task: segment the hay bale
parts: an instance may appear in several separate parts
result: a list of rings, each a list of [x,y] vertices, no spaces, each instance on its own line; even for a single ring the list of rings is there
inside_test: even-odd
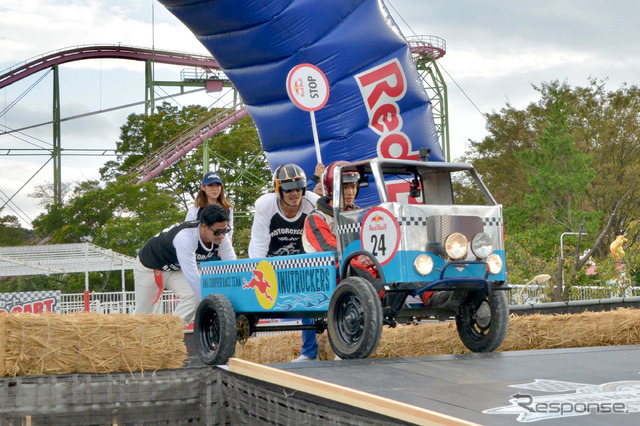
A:
[[[45,374],[102,373],[121,371],[139,371],[181,367],[186,359],[186,348],[183,337],[182,323],[179,318],[171,315],[135,315],[84,313],[62,314],[49,313],[35,314],[28,313],[12,314],[0,314],[0,375],[7,376]]]
[[[586,312],[579,314],[511,316],[506,337],[498,351],[508,351],[581,347],[640,344],[640,310],[622,308],[613,311],[597,312]],[[461,342],[454,321],[442,323],[424,323],[417,325],[400,325],[395,328],[384,328],[378,347],[370,358],[406,357],[451,354],[471,353]],[[237,345],[235,357],[262,364],[288,362],[299,356],[301,347],[301,332],[249,339],[245,345]],[[331,349],[326,332],[318,337],[318,356],[320,360],[333,360],[335,355]]]

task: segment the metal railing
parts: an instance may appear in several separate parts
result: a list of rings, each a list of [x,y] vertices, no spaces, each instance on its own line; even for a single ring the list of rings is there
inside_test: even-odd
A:
[[[610,298],[623,297],[640,296],[640,287],[604,286],[572,286],[569,290],[569,301],[606,299]],[[510,305],[525,304],[530,304],[550,302],[549,297],[549,286],[545,284],[538,284],[520,285],[512,284],[509,299]]]
[[[93,292],[89,293],[89,306],[91,312],[104,313],[117,313],[132,314],[135,309],[135,293],[132,291],[124,292]],[[60,313],[66,313],[81,312],[85,310],[84,293],[76,293],[74,294],[61,294]],[[173,313],[179,299],[170,290],[165,290],[155,308],[155,313]]]

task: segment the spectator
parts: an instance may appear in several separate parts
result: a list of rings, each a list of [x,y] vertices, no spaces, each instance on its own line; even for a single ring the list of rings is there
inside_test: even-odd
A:
[[[197,266],[198,262],[213,260],[234,260],[236,256],[230,240],[224,236],[232,230],[228,225],[229,213],[227,209],[215,203],[203,209],[199,220],[185,222],[171,226],[148,240],[140,250],[134,270],[136,314],[153,313],[153,307],[158,301],[164,288],[171,290],[180,300],[173,314],[181,318],[186,326],[190,322],[201,299],[200,273]]]
[[[209,205],[216,204],[221,205],[229,211],[229,219],[228,224],[232,231],[228,234],[228,238],[232,238],[233,232],[233,207],[228,201],[226,197],[223,182],[218,173],[214,172],[208,172],[203,176],[200,187],[193,206],[189,208],[184,221],[198,220],[204,208]]]

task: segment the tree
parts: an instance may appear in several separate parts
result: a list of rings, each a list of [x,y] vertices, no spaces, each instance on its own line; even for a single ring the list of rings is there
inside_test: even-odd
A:
[[[45,182],[47,183],[36,185],[34,186],[34,190],[28,195],[29,197],[39,199],[39,203],[43,208],[54,203],[54,184],[51,182]],[[60,197],[64,200],[70,193],[73,185],[69,182],[61,182],[61,192]]]
[[[29,239],[34,236],[34,232],[21,227],[17,217],[10,215],[0,216],[0,246],[4,247],[25,245]]]
[[[637,154],[640,150],[640,88],[624,85],[615,91],[606,92],[604,82],[591,79],[587,87],[574,87],[555,81],[534,86],[541,98],[521,111],[510,106],[488,116],[487,127],[489,135],[480,142],[471,142],[466,161],[472,162],[480,172],[494,196],[504,207],[508,267],[511,279],[523,281],[543,272],[553,273],[559,252],[559,237],[562,232],[584,232],[589,234],[580,241],[587,244],[589,254],[601,261],[606,259],[609,243],[639,214],[640,158]],[[564,249],[569,253],[573,252],[569,262],[570,280],[589,258],[581,256],[583,250],[570,244]]]
[[[53,243],[65,243],[90,242],[133,256],[147,239],[164,228],[180,220],[180,210],[174,198],[158,189],[155,184],[130,185],[126,177],[120,177],[118,180],[101,185],[98,181],[87,181],[80,184],[75,188],[67,203],[54,209],[50,208],[48,212],[37,217],[33,222],[34,228],[38,233],[48,235]]]
[[[537,141],[537,146],[532,150],[526,150],[523,154],[531,172],[528,176],[528,184],[535,190],[531,193],[524,195],[524,203],[527,208],[543,217],[545,222],[555,223],[567,230],[578,229],[585,213],[578,210],[584,205],[589,186],[595,177],[595,172],[591,166],[591,158],[587,154],[576,149],[573,136],[567,125],[567,118],[569,114],[563,101],[555,93],[556,101],[550,105],[546,124],[541,128],[542,132]]]
[[[180,109],[164,104],[158,110],[158,116],[130,115],[121,129],[121,139],[117,145],[118,159],[108,162],[101,170],[103,180],[79,182],[61,205],[46,203],[48,210],[33,221],[34,229],[40,235],[47,235],[52,243],[90,242],[134,257],[137,251],[149,238],[168,226],[184,220],[188,206],[192,204],[199,188],[204,169],[202,163],[202,147],[197,148],[168,168],[151,182],[138,185],[132,183],[128,173],[131,166],[180,132],[187,131],[190,123],[196,122],[213,113],[202,107],[187,107]],[[211,167],[222,175],[229,200],[234,206],[234,246],[240,257],[246,255],[252,219],[251,210],[256,199],[269,189],[270,174],[253,121],[247,117],[235,123],[204,143],[210,148]],[[119,277],[102,274],[91,274],[91,285],[115,291],[121,287]],[[63,279],[66,291],[73,287],[82,290],[82,282],[70,276]],[[43,189],[38,195],[45,199],[47,193]],[[33,281],[24,285],[34,287]],[[41,282],[35,287],[44,288]]]
[[[228,199],[234,206],[234,246],[239,257],[246,255],[249,241],[253,205],[256,199],[268,190],[271,176],[255,126],[248,116],[229,126],[205,142],[210,152],[210,169],[218,172],[224,181]],[[118,159],[108,163],[101,171],[105,180],[110,180],[117,176],[125,175],[133,165],[154,151],[177,134],[188,130],[188,126],[219,113],[218,109],[209,111],[199,106],[188,106],[181,110],[165,103],[158,110],[156,116],[130,115],[121,129],[121,140],[117,145]],[[194,202],[204,172],[203,161],[203,146],[201,145],[170,166],[154,179],[154,183],[162,190],[174,197],[181,210],[185,212]]]

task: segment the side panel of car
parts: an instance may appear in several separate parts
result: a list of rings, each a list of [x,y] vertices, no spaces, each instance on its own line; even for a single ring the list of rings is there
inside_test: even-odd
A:
[[[212,293],[222,294],[230,300],[235,311],[247,313],[274,312],[302,312],[311,311],[324,312],[328,310],[330,298],[336,288],[336,266],[333,252],[324,252],[320,253],[305,254],[257,259],[244,259],[228,261],[203,262],[201,266],[202,276],[201,281],[203,298]]]

